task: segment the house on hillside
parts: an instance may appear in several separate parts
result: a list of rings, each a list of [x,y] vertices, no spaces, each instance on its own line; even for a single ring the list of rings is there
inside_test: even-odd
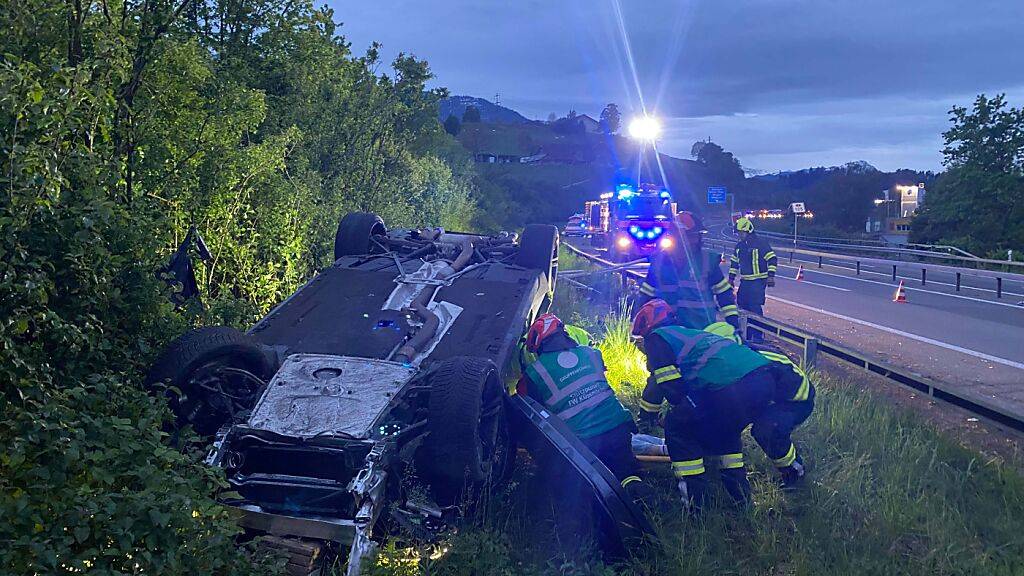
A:
[[[575,120],[582,124],[586,133],[601,133],[601,127],[600,122],[585,114],[575,116]]]
[[[501,164],[516,163],[520,163],[523,157],[515,154],[497,154],[486,152],[475,153],[473,157],[475,162],[482,163]]]

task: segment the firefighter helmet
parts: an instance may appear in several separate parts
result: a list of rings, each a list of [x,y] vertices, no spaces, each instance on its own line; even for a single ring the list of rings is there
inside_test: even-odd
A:
[[[736,231],[741,232],[745,232],[752,233],[754,230],[754,225],[747,217],[742,217],[736,220],[735,227]]]
[[[529,328],[526,337],[525,347],[527,351],[534,353],[538,352],[543,341],[562,330],[564,326],[562,322],[556,315],[550,313],[546,313],[539,316]]]
[[[632,330],[632,335],[638,337],[644,337],[651,331],[667,321],[672,317],[673,313],[672,307],[662,299],[653,299],[642,306],[633,321]]]

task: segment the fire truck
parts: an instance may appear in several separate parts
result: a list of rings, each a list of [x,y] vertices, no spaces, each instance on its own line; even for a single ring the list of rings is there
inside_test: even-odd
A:
[[[593,246],[607,250],[611,259],[615,261],[628,261],[649,256],[658,250],[671,249],[673,244],[672,236],[668,234],[669,224],[676,211],[676,206],[667,190],[651,184],[644,184],[635,188],[627,184],[619,184],[614,191],[602,194],[598,200],[586,202],[584,214],[586,232],[590,237]]]

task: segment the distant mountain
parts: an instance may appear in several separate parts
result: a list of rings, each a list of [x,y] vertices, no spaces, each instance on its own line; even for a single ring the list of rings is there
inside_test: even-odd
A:
[[[452,113],[461,120],[463,114],[468,106],[474,106],[480,111],[482,122],[504,124],[520,124],[529,122],[529,120],[514,110],[495,104],[483,98],[456,95],[442,99],[439,106],[439,118],[442,122]]]
[[[769,181],[794,177],[802,179],[807,177],[822,176],[839,172],[850,174],[865,174],[878,172],[878,169],[866,161],[860,160],[859,161],[849,162],[841,166],[807,168],[795,171],[782,171],[770,173],[764,171],[753,169],[745,169],[744,172],[750,178]]]

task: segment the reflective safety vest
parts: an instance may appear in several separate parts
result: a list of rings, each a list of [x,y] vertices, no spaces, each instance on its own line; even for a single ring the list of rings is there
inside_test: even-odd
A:
[[[630,420],[631,416],[619,402],[606,379],[603,361],[598,351],[585,345],[568,349],[540,354],[537,360],[526,368],[529,395],[542,403],[553,413],[561,418],[579,438],[589,438],[608,431]]]
[[[770,360],[758,353],[729,339],[704,331],[666,325],[651,332],[662,338],[676,355],[675,365],[658,369],[653,376],[656,383],[661,384],[677,379],[682,378],[689,390],[715,390],[724,388],[733,384],[755,370],[770,364]]]
[[[787,365],[801,378],[799,384],[784,384],[781,389],[777,389],[776,394],[777,398],[784,401],[799,402],[807,401],[812,393],[813,388],[807,375],[801,368],[797,366],[785,355],[773,352],[765,351],[761,351],[760,354],[772,361]]]
[[[702,328],[716,321],[716,299],[719,294],[730,292],[732,288],[722,274],[720,269],[711,263],[711,255],[704,250],[698,255],[684,262],[676,262],[668,254],[659,254],[652,261],[647,279],[641,287],[641,292],[649,296],[662,299],[676,310],[678,324],[689,328]],[[735,301],[722,307],[723,314],[727,316],[736,313]]]

